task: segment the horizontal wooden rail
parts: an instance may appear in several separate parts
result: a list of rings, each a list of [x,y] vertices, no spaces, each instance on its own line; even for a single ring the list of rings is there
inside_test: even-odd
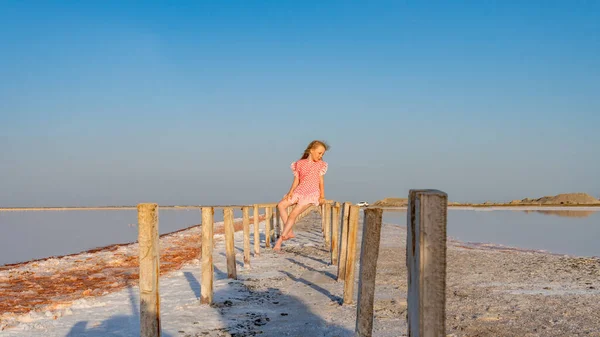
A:
[[[5,211],[5,212],[18,211],[60,211],[83,210],[137,210],[137,205],[135,206],[81,206],[37,207],[6,207],[0,208],[0,212]],[[255,205],[251,204],[252,205],[186,205],[158,206],[159,209],[200,209],[204,207],[211,207],[215,209],[234,208],[252,207]],[[264,203],[260,204],[256,204],[259,208],[272,207],[276,207],[277,203]]]
[[[268,208],[277,207],[278,203],[258,203],[260,204],[255,204],[260,208]]]

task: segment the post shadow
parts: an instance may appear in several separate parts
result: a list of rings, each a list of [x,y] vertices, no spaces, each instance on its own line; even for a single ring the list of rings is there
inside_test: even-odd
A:
[[[325,265],[329,265],[331,264],[323,259],[316,258],[312,256],[296,251],[292,251],[291,253],[292,253],[299,256],[313,260],[313,261],[321,263]]]
[[[224,302],[215,302],[214,305],[222,316],[222,321],[225,327],[214,331],[220,333],[227,333],[233,337],[251,336],[278,337],[282,335],[288,335],[296,330],[299,336],[332,336],[347,337],[354,336],[354,331],[338,325],[329,323],[311,311],[309,307],[299,298],[281,293],[280,289],[270,288],[259,291],[250,289],[241,283],[236,285],[244,288],[244,298],[240,298],[240,293],[228,295],[229,288],[215,292],[215,299],[220,299]],[[330,298],[341,303],[341,298],[331,295],[327,290],[317,287],[316,289],[324,293]],[[313,286],[313,284],[305,280],[296,278],[291,274],[283,272],[293,280]],[[190,285],[198,283],[194,275],[190,273],[189,278]],[[203,331],[202,334],[210,334],[210,331]],[[190,334],[199,333],[196,331],[190,331]],[[324,334],[324,329],[329,330]],[[185,330],[179,332],[185,334]]]
[[[330,278],[335,281],[336,279],[337,281],[337,276],[331,273],[332,272],[322,271],[318,270],[307,265],[290,258],[285,258],[289,261],[310,271],[320,273]]]
[[[342,305],[343,299],[343,298],[339,296],[333,294],[327,290],[317,285],[302,278],[298,278],[286,271],[280,271],[287,276],[292,280],[295,282],[299,282],[304,284],[310,287],[323,294],[327,297],[333,301],[337,302]]]
[[[243,263],[237,258],[238,257],[236,253],[236,259],[235,258],[236,265],[237,265],[242,268],[244,267]],[[218,254],[226,258],[228,256],[224,253],[220,253]],[[243,250],[242,251],[243,253]]]
[[[136,304],[137,300],[133,292],[133,290],[130,285],[128,288],[130,301],[132,308],[133,315],[115,315],[95,326],[88,328],[88,321],[80,321],[74,324],[73,326],[65,337],[120,337],[128,335],[135,336],[139,336],[140,330],[140,311]],[[162,337],[176,337],[163,330],[161,334]]]
[[[197,299],[201,299],[201,286],[200,284],[194,275],[190,272],[184,272],[184,275],[195,295]]]
[[[217,280],[226,279],[228,278],[228,274],[219,269],[215,264],[214,266],[215,278],[213,279]]]

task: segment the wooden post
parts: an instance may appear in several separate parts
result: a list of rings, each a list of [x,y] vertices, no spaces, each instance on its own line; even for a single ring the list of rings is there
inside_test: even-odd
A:
[[[225,238],[226,244],[226,252],[227,266],[228,278],[235,279],[237,278],[236,262],[236,258],[234,242],[234,231],[235,233],[233,222],[233,209],[229,207],[223,209],[224,219]]]
[[[327,251],[331,251],[331,213],[332,205],[328,203],[328,204],[325,205],[325,246],[327,250]]]
[[[445,336],[446,247],[447,203],[447,194],[437,190],[410,190],[407,217],[407,230],[406,261],[408,273],[407,313],[408,329],[408,335],[417,337]]]
[[[356,337],[371,337],[373,328],[373,310],[377,264],[380,243],[383,209],[364,209],[364,219],[360,261],[359,282],[356,327],[355,326]]]
[[[322,204],[320,205],[320,209],[322,224],[322,230],[323,238],[325,238],[325,210],[326,204]]]
[[[280,233],[282,234],[284,230],[285,227],[285,223],[282,221],[280,221]],[[288,216],[289,218],[289,213],[287,214]],[[280,215],[281,217],[281,214]]]
[[[277,239],[281,236],[282,231],[281,224],[280,212],[278,207],[276,205],[275,210],[275,235]]]
[[[249,207],[245,205],[242,209],[243,224],[244,242],[244,268],[250,268],[250,237],[249,214]]]
[[[275,241],[276,227],[276,207],[270,207],[271,219],[270,224],[271,222],[271,235],[270,237],[271,241]]]
[[[158,218],[158,205],[154,203],[146,203],[137,205],[138,216],[139,267],[140,309],[140,337],[159,337],[161,334],[160,311],[159,278],[159,251]]]
[[[214,218],[214,208],[210,207],[202,207],[202,220],[201,224],[202,232],[202,250],[201,267],[202,271],[201,278],[201,304],[212,304],[213,300],[213,279],[214,275],[213,256],[213,238],[214,230],[213,226]]]
[[[344,304],[350,304],[353,302],[354,284],[355,265],[356,253],[356,244],[358,229],[359,215],[360,207],[353,205],[350,208],[349,224],[347,253],[346,270],[344,289]]]
[[[259,221],[259,209],[257,204],[253,204],[253,212],[254,218],[253,216],[254,228],[254,256],[259,256],[260,254],[260,242]]]
[[[337,202],[332,209],[332,229],[331,252],[331,265],[337,265],[339,250],[339,226],[340,228],[339,216],[340,206]]]
[[[265,248],[270,248],[271,246],[271,225],[272,209],[269,207],[265,207]]]
[[[349,215],[350,205],[349,201],[344,203],[343,211],[341,231],[341,241],[339,258],[338,263],[338,270],[337,281],[344,281],[346,272],[347,246],[349,226]]]

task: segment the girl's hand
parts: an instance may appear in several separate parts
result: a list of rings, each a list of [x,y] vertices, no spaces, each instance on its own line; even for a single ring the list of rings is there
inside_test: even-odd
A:
[[[285,195],[284,198],[285,200],[289,201],[292,197],[292,193],[289,193]]]
[[[319,201],[320,206],[321,205],[325,203],[326,201],[326,199],[324,198],[320,198]]]

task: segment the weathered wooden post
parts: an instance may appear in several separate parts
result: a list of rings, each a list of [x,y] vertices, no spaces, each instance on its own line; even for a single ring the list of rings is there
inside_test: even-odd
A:
[[[242,209],[242,214],[244,241],[244,268],[250,268],[250,237],[249,214],[249,207],[245,205]]]
[[[275,208],[275,235],[277,239],[281,236],[282,231],[281,224],[281,220],[280,216],[281,216],[279,208],[276,205]]]
[[[202,271],[201,280],[201,304],[212,304],[213,298],[213,279],[214,275],[213,254],[213,238],[214,230],[213,226],[214,218],[214,208],[210,207],[202,207],[202,220],[201,224],[202,230],[202,250],[201,267]]]
[[[259,208],[257,204],[253,204],[253,212],[254,218],[253,216],[254,228],[254,256],[259,256],[260,254],[260,245],[259,218]]]
[[[322,226],[322,230],[323,238],[325,238],[325,210],[326,204],[324,203],[320,205],[320,209]]]
[[[265,247],[270,249],[271,245],[271,224],[272,210],[269,206],[265,207]]]
[[[353,205],[350,208],[349,224],[347,253],[346,270],[344,289],[344,304],[350,304],[353,302],[354,284],[356,249],[356,244],[358,229],[360,207]]]
[[[332,209],[331,217],[332,219],[332,228],[331,251],[331,265],[337,264],[339,251],[339,230],[340,226],[339,217],[340,205],[336,202]]]
[[[226,244],[226,252],[227,266],[228,278],[237,279],[236,258],[234,242],[234,231],[235,233],[233,222],[233,210],[230,206],[223,209],[224,219],[225,238]]]
[[[159,268],[160,264],[159,257],[158,212],[158,205],[154,203],[146,203],[137,205],[138,216],[139,267],[140,309],[140,337],[161,337],[160,308],[159,281]]]
[[[356,337],[371,337],[373,328],[373,310],[377,264],[380,243],[383,209],[364,209],[364,219],[360,261],[359,282],[356,327],[355,326]]]
[[[327,250],[327,251],[331,251],[331,215],[332,205],[328,202],[325,206],[325,246]]]
[[[276,211],[277,207],[272,207],[272,206],[270,207],[271,211],[271,241],[276,241],[276,226],[277,228],[276,221]]]
[[[347,246],[349,226],[349,212],[351,203],[345,202],[343,206],[343,211],[341,231],[341,238],[340,251],[338,263],[338,270],[337,281],[344,281],[346,272]]]
[[[445,336],[446,247],[447,205],[447,194],[437,190],[410,190],[407,217],[407,232],[406,259],[408,274],[407,312],[408,330],[408,335],[416,337]]]

